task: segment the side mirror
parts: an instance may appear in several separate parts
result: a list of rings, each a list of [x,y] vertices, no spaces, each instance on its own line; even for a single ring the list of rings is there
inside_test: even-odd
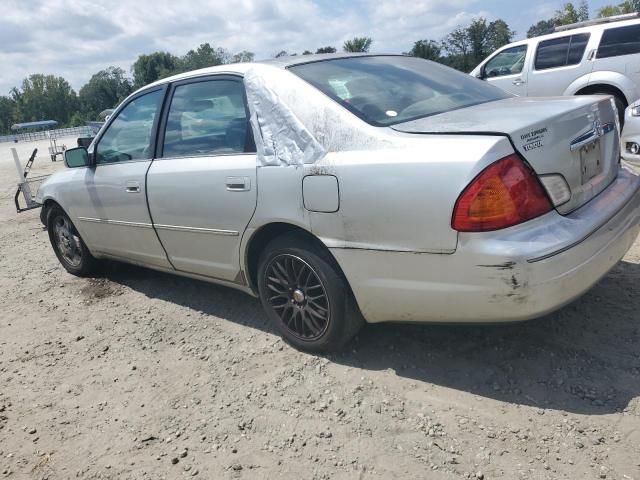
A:
[[[65,165],[69,168],[85,167],[90,165],[88,150],[84,147],[76,147],[65,151],[64,156]]]
[[[83,147],[88,148],[92,141],[93,141],[94,137],[80,137],[78,138],[77,139],[77,143],[78,147]]]
[[[479,79],[484,80],[486,79],[486,75],[484,66],[482,66],[479,71],[477,75],[475,76]]]

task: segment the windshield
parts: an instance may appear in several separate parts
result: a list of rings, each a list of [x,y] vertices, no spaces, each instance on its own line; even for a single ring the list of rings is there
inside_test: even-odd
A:
[[[509,98],[511,95],[487,83],[439,64],[415,57],[393,56],[364,56],[328,60],[291,66],[289,70],[314,86],[371,125],[386,126],[492,101]]]

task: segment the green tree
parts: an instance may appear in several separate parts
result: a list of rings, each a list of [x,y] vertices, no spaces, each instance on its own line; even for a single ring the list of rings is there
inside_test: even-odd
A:
[[[336,53],[336,48],[331,46],[325,46],[327,47],[322,47],[317,49],[315,53],[318,54],[323,54]]]
[[[78,99],[75,92],[64,78],[52,75],[34,74],[23,80],[21,88],[12,88],[11,95],[16,105],[15,120],[21,122],[35,121],[49,119],[56,120],[62,125],[67,125],[72,116],[78,109]]]
[[[585,21],[589,19],[589,9],[586,0],[582,0],[577,8],[573,3],[569,2],[564,4],[562,9],[556,11],[552,18],[540,21],[530,27],[527,32],[527,37],[530,38],[548,33],[553,30],[554,27],[564,25]]]
[[[246,50],[237,53],[233,55],[233,62],[236,63],[253,62],[255,57],[254,53]]]
[[[288,56],[289,55],[286,50],[282,50],[280,51],[274,55],[275,58],[279,58],[284,56]]]
[[[170,53],[166,52],[156,52],[149,54],[141,54],[134,63],[131,68],[133,75],[134,87],[138,88],[170,75],[180,70],[181,59]]]
[[[446,36],[442,43],[444,49],[449,55],[445,63],[453,67],[466,72],[470,70],[470,63],[469,59],[472,48],[472,42],[467,30],[465,27],[459,26]]]
[[[360,52],[364,53],[368,52],[370,48],[373,41],[370,37],[354,37],[353,39],[345,41],[342,49],[346,52]]]
[[[189,50],[184,56],[180,58],[179,64],[176,69],[180,71],[190,71],[223,64],[230,63],[232,57],[230,53],[223,48],[214,48],[208,43],[203,43],[195,50]]]
[[[312,52],[308,50],[304,50],[302,54],[303,55],[311,55],[312,53]]]
[[[472,20],[471,24],[466,29],[466,33],[469,39],[470,47],[470,64],[475,65],[485,58],[486,54],[491,52],[486,52],[486,41],[489,35],[489,29],[485,18],[477,18]]]
[[[515,32],[511,30],[505,21],[500,19],[487,23],[486,19],[481,17],[474,19],[467,27],[459,26],[442,41],[442,47],[450,55],[442,61],[455,68],[468,72],[496,49],[511,42]]]
[[[556,24],[554,19],[549,19],[547,20],[541,20],[536,23],[529,28],[527,32],[527,38],[531,38],[549,33],[552,31]]]
[[[507,23],[501,19],[490,22],[488,28],[487,37],[485,40],[485,49],[487,55],[507,44],[511,43],[516,32],[510,29]]]
[[[92,76],[88,83],[81,88],[78,95],[82,117],[93,121],[103,109],[113,108],[117,105],[132,92],[133,86],[131,81],[126,75],[125,71],[117,67],[110,66],[106,69],[98,72]]]
[[[414,44],[411,50],[407,54],[411,56],[418,57],[434,61],[438,61],[440,58],[442,50],[440,45],[436,41],[432,40],[417,40]]]
[[[617,5],[610,5],[602,7],[598,12],[598,17],[607,17],[612,16],[632,13],[636,12],[640,12],[640,0],[627,0]]]
[[[589,20],[589,8],[584,1],[577,8],[573,3],[569,2],[564,4],[561,10],[556,10],[555,19],[556,26],[561,25],[568,25],[572,23],[577,23],[585,20]]]
[[[11,125],[14,123],[14,117],[16,106],[15,102],[10,98],[6,96],[0,96],[0,135],[3,134],[9,133]]]

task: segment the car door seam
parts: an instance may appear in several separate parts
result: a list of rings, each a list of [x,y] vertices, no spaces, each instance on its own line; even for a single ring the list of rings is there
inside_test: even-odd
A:
[[[151,227],[152,227],[160,245],[165,254],[165,258],[174,270],[178,270],[172,262],[155,226],[152,213],[150,207],[148,193],[148,178],[149,172],[153,164],[154,159],[152,159],[148,167],[144,177],[145,181],[145,199],[150,220],[151,220]],[[157,137],[158,132],[156,132]]]

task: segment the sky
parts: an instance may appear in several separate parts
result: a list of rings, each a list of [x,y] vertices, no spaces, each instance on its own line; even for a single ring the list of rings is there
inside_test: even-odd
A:
[[[12,87],[19,86],[24,78],[33,73],[52,74],[65,77],[76,91],[96,72],[114,64],[128,71],[139,54],[162,50],[181,55],[207,41],[214,47],[223,47],[233,53],[243,50],[253,51],[258,59],[272,57],[281,50],[299,53],[329,45],[340,48],[344,41],[355,36],[368,36],[374,39],[371,52],[398,53],[409,51],[415,40],[424,39],[440,40],[458,25],[467,25],[473,17],[483,16],[490,20],[502,18],[517,32],[516,39],[525,37],[528,27],[539,20],[548,18],[563,4],[565,0],[396,0],[101,0],[0,0],[0,95],[7,95]],[[605,0],[591,0],[589,4],[592,15],[601,7],[612,2]]]

